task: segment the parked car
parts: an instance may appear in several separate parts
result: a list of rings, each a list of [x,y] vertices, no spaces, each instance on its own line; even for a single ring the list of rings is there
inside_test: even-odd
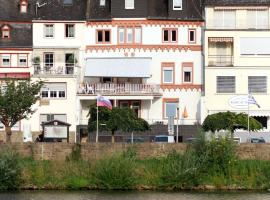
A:
[[[175,143],[174,136],[172,135],[157,135],[156,137],[155,135],[154,142],[157,143]]]
[[[261,138],[252,138],[250,139],[250,143],[266,143],[263,137],[259,137]]]
[[[140,137],[133,137],[133,140],[132,138],[128,138],[126,139],[126,143],[141,143],[145,142],[144,138]]]

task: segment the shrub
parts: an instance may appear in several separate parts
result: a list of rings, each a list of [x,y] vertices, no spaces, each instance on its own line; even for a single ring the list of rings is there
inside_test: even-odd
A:
[[[110,157],[106,157],[103,159],[98,161],[95,167],[93,175],[94,178],[98,188],[105,189],[130,189],[135,185],[136,179],[136,165],[135,160],[131,157],[120,155],[114,155]]]
[[[0,190],[15,190],[19,188],[21,183],[21,168],[19,164],[19,156],[18,154],[8,150],[9,151],[4,151],[0,153]]]
[[[161,173],[161,177],[163,184],[163,186],[168,187],[172,187],[173,189],[180,188],[184,188],[192,186],[197,185],[198,181],[197,172],[198,172],[198,168],[195,155],[193,151],[189,148],[183,156],[175,151],[170,152],[167,156],[163,161],[163,167]]]

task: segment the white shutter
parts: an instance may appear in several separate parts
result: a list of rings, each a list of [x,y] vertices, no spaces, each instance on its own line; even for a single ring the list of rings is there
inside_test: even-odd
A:
[[[269,18],[268,14],[268,10],[257,10],[257,28],[260,29],[268,29],[268,18]]]
[[[219,93],[235,93],[235,76],[217,76],[217,88],[216,92]]]
[[[173,10],[182,10],[182,0],[173,0]]]
[[[243,55],[270,55],[270,37],[242,37],[244,38],[240,38],[240,54]]]
[[[66,83],[45,83],[42,88],[43,90],[56,91],[66,91]]]
[[[233,29],[236,27],[236,12],[233,10],[225,10],[223,11],[224,13],[223,19],[224,23],[223,21],[224,25],[225,30],[226,28]]]

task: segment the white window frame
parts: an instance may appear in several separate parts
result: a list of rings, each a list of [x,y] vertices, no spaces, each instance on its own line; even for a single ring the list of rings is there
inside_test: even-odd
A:
[[[173,84],[174,82],[174,67],[163,67],[162,71],[163,75],[163,80],[162,80],[164,84]],[[167,82],[165,80],[165,71],[171,71],[171,81]]]
[[[196,29],[189,29],[188,32],[189,35],[188,36],[189,43],[196,43]],[[194,38],[195,39],[191,40],[191,34],[193,32]]]
[[[134,9],[135,8],[134,3],[135,5],[134,1],[136,0],[125,0],[125,9]]]
[[[188,66],[184,66],[183,69],[183,83],[193,83],[193,68]],[[185,81],[185,72],[189,72],[190,74],[190,81]]]
[[[19,54],[18,60],[19,66],[20,67],[27,67],[27,55],[25,54]],[[21,60],[25,60],[25,62],[21,62]],[[21,64],[24,63],[26,64]]]
[[[54,59],[54,53],[50,52],[46,52],[45,54],[44,52],[44,66],[49,67],[53,67],[54,65],[54,61],[55,57]],[[52,63],[50,62],[46,62],[46,55],[52,55]]]
[[[3,67],[11,67],[11,56],[9,55],[2,55],[2,60],[1,58],[2,66]],[[4,59],[7,60],[8,60],[8,64],[4,64]]]
[[[100,0],[100,6],[105,6],[106,4],[106,0]]]
[[[164,118],[168,119],[166,118],[168,118],[167,113],[167,104],[176,104],[175,113],[174,119],[175,117],[177,120],[178,116],[177,108],[179,105],[179,101],[164,101]]]
[[[45,24],[44,27],[44,37],[47,38],[54,38],[54,24]]]
[[[182,10],[182,0],[173,0],[173,10]]]
[[[65,37],[68,38],[75,38],[75,24],[65,24]],[[72,33],[71,29],[72,30],[73,27],[73,33]]]
[[[65,87],[64,91],[63,89],[55,89],[51,90],[48,88],[44,88],[46,87],[41,88],[41,90],[40,95],[42,99],[66,99],[67,97],[67,90],[66,85],[65,83]],[[64,96],[61,96],[60,93],[64,93]],[[55,83],[45,83],[48,84],[52,84],[52,85]],[[43,96],[43,94],[48,94],[45,96]],[[58,84],[60,83],[56,83],[54,84]],[[56,95],[51,95],[54,94]]]

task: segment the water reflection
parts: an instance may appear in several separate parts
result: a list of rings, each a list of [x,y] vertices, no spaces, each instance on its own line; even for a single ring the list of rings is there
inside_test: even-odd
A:
[[[102,192],[90,191],[35,191],[24,191],[22,192],[4,193],[0,193],[0,200],[266,200],[270,199],[270,193],[262,192],[263,193],[245,192],[228,192],[224,193],[210,192],[151,192],[147,191],[129,192],[108,192],[100,191]]]

